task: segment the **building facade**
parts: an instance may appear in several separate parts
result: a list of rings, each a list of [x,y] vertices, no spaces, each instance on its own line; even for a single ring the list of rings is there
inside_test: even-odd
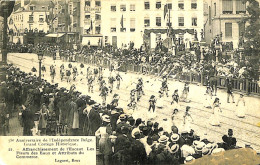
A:
[[[29,32],[40,33],[46,33],[49,31],[49,27],[46,18],[47,18],[49,14],[47,6],[48,6],[46,2],[42,1],[32,1],[28,2],[25,6],[24,1],[20,1],[20,6],[17,10],[12,13],[8,19],[9,33],[10,41],[16,43],[23,43],[24,39],[24,35]]]
[[[248,4],[243,3],[243,0],[207,0],[205,2],[207,6],[207,10],[205,10],[205,14],[207,15],[208,19],[206,27],[206,39],[207,43],[209,43],[213,41],[211,40],[217,36],[219,36],[221,41],[222,42],[226,44],[232,44],[234,48],[238,48],[240,38],[242,38],[245,30],[245,23],[242,22],[242,19],[247,17],[248,15],[247,16],[246,5]]]
[[[106,44],[110,44],[119,47],[130,44],[130,42],[134,42],[134,47],[139,48],[144,42],[151,48],[155,48],[158,40],[164,40],[168,37],[186,42],[193,41],[196,37],[200,42],[201,38],[200,33],[204,30],[203,7],[203,0],[116,0],[112,1],[108,0],[102,0],[101,16],[102,20],[101,25],[101,33],[103,36],[103,42]],[[169,24],[173,32],[170,37],[168,34]],[[165,6],[167,3],[167,9]],[[197,34],[195,38],[195,33]]]

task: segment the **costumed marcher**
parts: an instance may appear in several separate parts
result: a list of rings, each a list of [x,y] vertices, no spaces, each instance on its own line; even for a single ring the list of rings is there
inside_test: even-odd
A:
[[[205,99],[206,97],[204,104],[205,107],[208,108],[213,108],[211,107],[212,97],[212,90],[211,86],[208,85],[206,89],[205,97],[206,95]]]
[[[229,80],[227,87],[227,103],[231,103],[229,101],[230,95],[232,98],[233,103],[235,103],[234,100],[233,89],[232,88],[232,84]]]
[[[113,91],[113,86],[115,79],[112,75],[112,73],[110,73],[110,76],[108,78],[109,86],[109,90],[111,94]]]
[[[245,103],[244,96],[241,92],[240,95],[240,96],[237,102],[236,107],[237,105],[236,115],[240,118],[244,118],[245,116],[245,112],[246,108]]]
[[[93,92],[93,82],[94,80],[92,76],[90,76],[88,80],[88,92],[94,93]]]
[[[102,105],[105,106],[106,104],[106,99],[108,95],[108,88],[106,87],[106,83],[104,82],[102,87],[101,90],[100,96],[102,97]]]
[[[173,94],[172,96],[172,100],[171,104],[173,108],[173,110],[178,109],[176,110],[180,110],[179,102],[179,98],[178,89],[176,89]]]
[[[190,132],[191,128],[191,122],[195,122],[194,121],[190,113],[190,108],[188,105],[186,108],[186,111],[183,117],[184,121],[183,120],[184,129],[182,130],[189,132]]]
[[[118,91],[120,87],[120,83],[122,79],[122,78],[119,73],[118,71],[118,74],[116,75],[117,87]]]
[[[181,101],[188,102],[189,102],[188,98],[189,92],[189,84],[187,83],[185,83],[181,98],[183,100]]]
[[[118,94],[114,94],[113,97],[112,101],[110,105],[112,110],[118,106],[118,102],[120,97],[119,96]]]
[[[168,98],[168,90],[169,92],[168,87],[167,77],[165,76],[163,76],[162,86],[161,87],[163,94],[164,96],[164,92]]]
[[[130,103],[128,105],[129,109],[135,110],[136,108],[136,99],[135,94],[136,96],[136,91],[134,88],[132,91],[131,89],[130,96]]]
[[[215,98],[215,101],[213,103],[213,113],[209,120],[211,125],[214,126],[220,126],[220,120],[219,113],[223,111],[221,110],[220,105],[219,98]]]
[[[155,106],[156,100],[154,95],[152,95],[149,100],[149,105],[148,112],[149,110],[149,113],[152,108],[154,113],[155,111]]]

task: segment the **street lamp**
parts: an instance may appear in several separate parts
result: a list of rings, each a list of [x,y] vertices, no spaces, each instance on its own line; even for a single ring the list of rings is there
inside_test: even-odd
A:
[[[39,79],[41,82],[41,65],[43,57],[43,52],[40,50],[38,53],[39,67]]]

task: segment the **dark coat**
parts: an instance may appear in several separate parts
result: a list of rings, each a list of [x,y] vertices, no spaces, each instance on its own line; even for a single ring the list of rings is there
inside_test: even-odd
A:
[[[102,120],[97,110],[93,109],[91,109],[89,113],[89,121],[90,131],[90,135],[95,135],[95,133],[101,125],[102,124]]]

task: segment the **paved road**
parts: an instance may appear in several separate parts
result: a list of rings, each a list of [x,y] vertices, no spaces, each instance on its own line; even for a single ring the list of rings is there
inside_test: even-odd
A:
[[[221,100],[223,113],[221,115],[221,127],[214,127],[209,124],[209,119],[212,114],[212,110],[210,109],[204,108],[205,102],[205,98],[204,94],[206,89],[202,86],[190,85],[190,92],[189,98],[192,102],[188,103],[181,103],[181,110],[176,117],[176,124],[181,129],[182,127],[184,110],[187,105],[191,106],[191,114],[194,120],[192,127],[198,135],[202,137],[206,136],[209,140],[218,142],[222,141],[221,138],[226,133],[229,128],[233,128],[234,132],[234,136],[238,139],[238,145],[243,146],[246,144],[250,144],[255,149],[260,151],[260,129],[257,125],[260,121],[260,99],[253,97],[245,97],[246,105],[246,118],[238,118],[235,114],[236,108],[235,104],[226,104],[226,92],[222,90],[219,90],[217,96]],[[113,94],[108,96],[108,102],[110,102],[114,93],[118,93],[120,96],[119,106],[124,108],[125,112],[131,114],[135,118],[140,117],[148,121],[148,119],[159,122],[162,127],[166,130],[169,130],[172,124],[170,117],[172,112],[172,109],[170,104],[171,98],[164,97],[163,102],[164,108],[159,110],[159,108],[153,116],[147,112],[149,101],[148,103],[149,97],[153,94],[158,96],[158,92],[161,85],[161,80],[154,76],[146,76],[133,73],[120,73],[123,79],[120,90],[114,90]],[[24,54],[14,53],[8,55],[8,60],[16,65],[26,72],[30,72],[32,67],[38,68],[38,64],[37,55],[33,54]],[[133,112],[129,111],[126,106],[129,102],[129,98],[130,90],[135,87],[138,77],[142,77],[145,85],[144,90],[146,95],[142,96],[141,100],[138,104],[138,109]],[[83,78],[82,82],[78,77],[75,82],[68,83],[64,81],[61,82],[58,74],[57,75],[54,83],[59,83],[59,86],[69,88],[72,84],[76,85],[78,91],[89,95],[98,102],[101,103],[101,97],[99,96],[98,85],[94,85],[94,93],[87,93],[87,82],[83,75]],[[44,57],[43,64],[46,67],[47,71],[44,78],[50,82],[49,67],[52,64],[56,65],[56,74],[59,73],[59,67],[63,62],[66,68],[69,63],[58,60],[54,61],[49,57]],[[182,91],[184,84],[174,80],[169,82],[169,95],[171,95],[175,89]],[[108,78],[109,72],[106,68],[104,71],[104,76]],[[80,63],[72,63],[73,66],[77,66],[79,68]],[[235,95],[235,101],[239,97],[236,93]],[[86,65],[83,72],[86,73]],[[93,68],[94,66],[89,66]]]

